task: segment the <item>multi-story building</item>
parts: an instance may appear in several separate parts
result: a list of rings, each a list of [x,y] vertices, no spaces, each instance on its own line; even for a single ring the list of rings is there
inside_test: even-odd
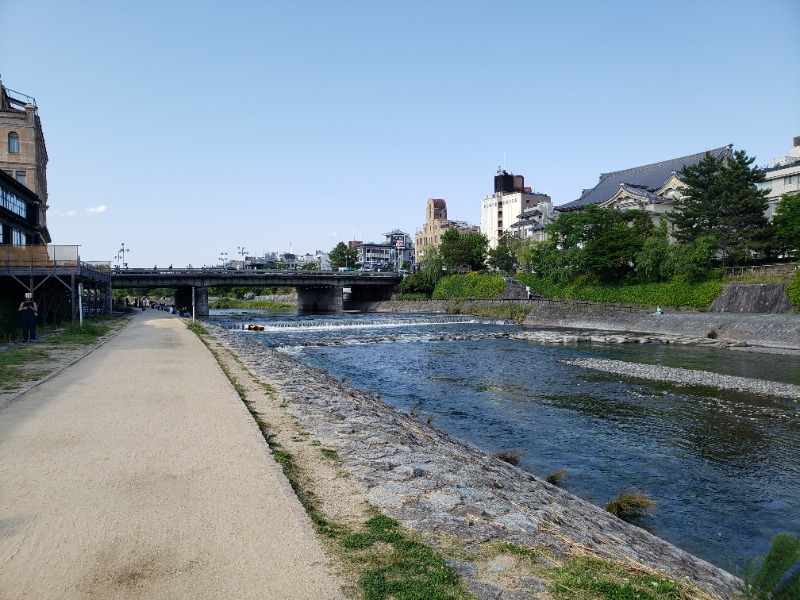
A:
[[[772,166],[765,169],[766,181],[756,185],[762,189],[769,189],[767,217],[771,220],[783,195],[800,191],[800,135],[793,139],[793,146],[790,150],[788,156],[784,156],[773,159]]]
[[[531,191],[531,187],[524,187],[524,176],[511,174],[499,168],[494,180],[494,193],[485,197],[481,204],[481,232],[487,237],[490,248],[495,249],[504,232],[508,231],[519,237],[539,239],[541,229],[552,220],[554,214],[551,199],[548,195]]]
[[[364,268],[383,268],[387,267],[397,271],[401,270],[404,263],[408,263],[409,268],[414,264],[414,245],[409,234],[396,229],[384,234],[386,241],[379,243],[361,243],[357,246],[358,256],[358,262]]]
[[[480,228],[463,221],[448,220],[446,200],[429,198],[427,202],[426,211],[426,221],[422,229],[417,231],[415,235],[414,254],[414,263],[419,264],[424,258],[425,250],[428,246],[438,248],[441,242],[441,238],[445,231],[455,228],[461,233],[477,232]]]
[[[46,221],[47,203],[48,196],[47,189],[46,169],[48,158],[40,119],[34,98],[6,88],[0,80],[0,170],[31,190],[39,199],[37,208],[39,212],[37,220],[40,230],[40,243],[47,243],[51,241]]]

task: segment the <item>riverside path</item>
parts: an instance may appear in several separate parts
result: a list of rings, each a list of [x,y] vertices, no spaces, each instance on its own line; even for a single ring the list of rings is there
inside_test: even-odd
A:
[[[0,409],[0,598],[200,598],[335,599],[343,596],[306,516],[249,413],[208,350],[181,320],[157,310],[137,314],[132,323],[94,352]]]

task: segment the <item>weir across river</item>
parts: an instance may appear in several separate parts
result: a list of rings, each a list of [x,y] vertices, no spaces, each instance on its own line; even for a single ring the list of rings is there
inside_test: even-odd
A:
[[[307,313],[336,312],[343,310],[364,310],[373,302],[390,299],[403,277],[400,273],[347,271],[343,272],[321,271],[276,271],[244,269],[204,268],[166,269],[114,269],[111,274],[112,287],[117,288],[174,288],[176,306],[194,306],[196,316],[208,316],[208,287],[294,287],[298,292],[298,311]]]

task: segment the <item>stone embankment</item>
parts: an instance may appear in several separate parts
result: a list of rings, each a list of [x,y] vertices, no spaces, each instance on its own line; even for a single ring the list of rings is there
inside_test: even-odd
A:
[[[666,311],[660,315],[640,309],[618,310],[605,310],[589,305],[579,307],[566,303],[539,301],[523,302],[531,307],[523,325],[532,328],[564,329],[579,330],[565,342],[601,341],[594,332],[622,332],[624,337],[609,336],[609,343],[655,341],[674,343],[736,347],[762,347],[800,351],[800,314],[769,314]],[[430,301],[393,301],[379,302],[374,309],[378,312],[413,312],[446,313],[452,302],[434,300]],[[497,302],[459,302],[460,311],[469,312],[469,305],[497,305]]]
[[[273,350],[269,350],[245,336],[210,325],[207,329],[221,342],[236,352],[255,375],[272,381],[290,411],[319,443],[336,451],[346,469],[377,508],[434,541],[450,536],[468,546],[494,540],[547,549],[556,559],[576,553],[587,553],[652,569],[676,579],[685,580],[725,598],[733,597],[736,580],[732,575],[576,497],[384,403],[372,395]],[[479,598],[535,599],[543,596],[545,583],[533,577],[518,578],[508,591],[482,580],[474,565],[467,561],[451,563]]]

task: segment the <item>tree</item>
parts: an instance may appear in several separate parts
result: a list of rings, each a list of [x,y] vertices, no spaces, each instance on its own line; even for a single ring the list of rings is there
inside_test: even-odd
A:
[[[439,252],[435,246],[429,246],[424,249],[424,257],[419,266],[419,272],[406,276],[401,283],[400,290],[404,293],[416,293],[431,296],[439,280],[443,275],[443,262]]]
[[[499,241],[496,248],[488,251],[488,264],[497,270],[509,273],[514,271],[517,261],[515,250],[521,241],[516,238],[509,231],[505,231]]]
[[[343,242],[339,242],[329,253],[330,264],[332,269],[336,270],[341,267],[350,268],[356,268],[358,255],[356,248],[348,248]]]
[[[555,222],[546,226],[546,230],[557,246],[559,253],[551,263],[550,270],[557,265],[561,272],[549,277],[553,281],[566,282],[581,274],[606,282],[620,281],[632,271],[636,255],[642,248],[653,227],[648,215],[642,211],[622,211],[590,205],[583,210],[564,214]],[[546,265],[540,265],[547,270]]]
[[[770,237],[771,228],[766,216],[768,190],[756,188],[756,184],[765,181],[764,170],[751,165],[755,159],[742,150],[737,150],[728,158],[715,158],[708,152],[698,164],[684,167],[681,178],[686,185],[682,198],[676,200],[670,219],[675,226],[674,237],[681,242],[693,242],[702,237],[713,236],[720,257],[723,263],[737,264],[751,260],[754,255],[764,254]]]
[[[449,229],[442,236],[442,240],[439,249],[439,254],[447,269],[451,271],[479,270],[484,269],[487,255],[488,240],[485,235],[475,232],[468,232],[463,234],[456,229]]]
[[[800,252],[800,192],[797,192],[783,195],[777,208],[773,221],[775,228],[775,238],[778,251],[786,255],[793,257],[797,257]]]

